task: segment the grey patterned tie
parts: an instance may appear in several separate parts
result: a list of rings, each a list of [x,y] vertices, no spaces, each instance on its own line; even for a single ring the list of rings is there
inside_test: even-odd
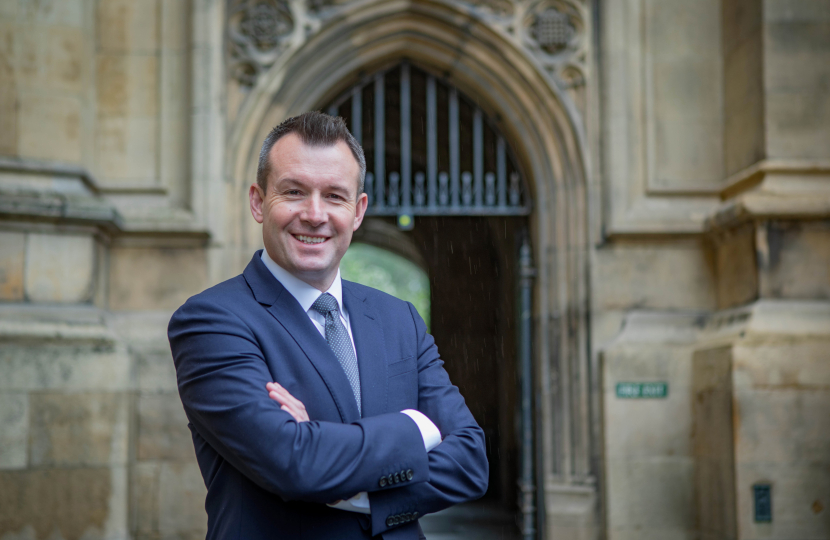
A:
[[[359,412],[362,417],[361,406],[361,394],[358,365],[354,350],[348,332],[340,318],[338,302],[330,293],[324,293],[312,304],[312,308],[325,316],[325,336],[328,343],[344,370],[351,386],[356,400]]]

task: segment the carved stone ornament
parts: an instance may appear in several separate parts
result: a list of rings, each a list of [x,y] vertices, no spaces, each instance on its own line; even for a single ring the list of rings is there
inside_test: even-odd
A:
[[[572,90],[581,87],[585,84],[586,59],[585,22],[588,16],[587,9],[583,3],[576,0],[541,0],[529,4],[522,21],[522,45],[532,53],[543,69],[557,86],[573,94]]]
[[[525,43],[538,54],[548,57],[548,61],[553,61],[558,56],[568,56],[579,48],[580,43],[584,28],[583,15],[578,4],[564,0],[537,2],[526,14],[524,19]]]
[[[567,48],[574,38],[576,31],[568,15],[549,7],[542,12],[535,15],[533,24],[531,27],[531,34],[541,49],[550,54],[555,54]]]
[[[515,10],[513,2],[510,0],[462,0],[457,3],[468,5],[479,11],[494,15],[498,17],[508,17],[513,15]]]
[[[261,72],[271,66],[288,45],[294,30],[294,20],[287,1],[279,0],[228,0],[228,45],[230,74],[243,86],[252,86]]]
[[[590,18],[586,0],[432,0],[450,5],[463,12],[469,13],[482,23],[489,26],[529,53],[552,83],[571,94],[585,85],[587,52],[586,25]],[[298,47],[332,21],[341,20],[352,11],[381,0],[227,0],[227,34],[229,75],[243,86],[252,87],[261,74],[268,70],[289,47]]]

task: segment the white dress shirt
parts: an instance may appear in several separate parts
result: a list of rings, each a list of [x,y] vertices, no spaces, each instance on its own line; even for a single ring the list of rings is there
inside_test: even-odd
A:
[[[356,358],[357,356],[348,314],[342,299],[342,282],[339,267],[336,276],[328,290],[323,292],[296,277],[273,261],[267,253],[263,248],[261,259],[265,265],[272,274],[298,302],[321,334],[325,339],[325,315],[312,308],[313,303],[323,294],[329,293],[337,300],[340,317],[348,333]],[[421,433],[427,453],[440,444],[441,440],[440,432],[433,422],[421,412],[413,409],[407,409],[400,412],[407,415],[415,422]],[[367,514],[371,513],[368,495],[366,492],[361,492],[349,499],[330,505],[335,508]]]

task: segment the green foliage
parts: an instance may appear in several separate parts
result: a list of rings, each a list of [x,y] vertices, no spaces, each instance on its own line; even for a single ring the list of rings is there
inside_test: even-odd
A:
[[[375,288],[398,298],[412,303],[429,327],[430,303],[429,277],[421,268],[404,258],[385,250],[366,244],[354,243],[350,247],[340,263],[341,276],[344,279]]]

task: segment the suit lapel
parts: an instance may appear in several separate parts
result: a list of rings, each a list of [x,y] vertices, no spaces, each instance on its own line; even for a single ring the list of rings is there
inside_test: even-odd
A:
[[[261,251],[258,251],[243,273],[257,301],[268,306],[267,310],[285,329],[300,347],[325,383],[335,402],[343,422],[350,423],[360,418],[353,392],[342,367],[328,344],[296,300],[270,272],[261,260]]]
[[[387,413],[387,365],[385,344],[383,330],[378,315],[365,303],[365,298],[354,284],[343,280],[343,300],[348,314],[355,345],[359,368],[361,387],[363,416],[368,417]]]

